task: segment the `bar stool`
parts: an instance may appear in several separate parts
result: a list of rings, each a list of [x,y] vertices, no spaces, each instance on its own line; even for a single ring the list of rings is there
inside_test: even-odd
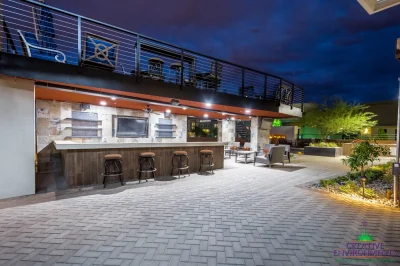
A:
[[[144,152],[139,154],[139,170],[138,168],[139,175],[139,182],[140,184],[142,172],[143,173],[152,173],[153,178],[155,181],[155,171],[157,171],[157,169],[155,167],[155,153],[149,152]],[[147,183],[147,178],[146,181]]]
[[[175,82],[176,84],[180,83],[181,76],[181,72],[183,69],[183,68],[180,62],[175,62],[170,64],[170,68],[175,74]],[[173,78],[171,74],[170,76],[170,80],[173,80]]]
[[[150,77],[158,79],[163,79],[163,74],[164,60],[163,60],[160,58],[155,57],[153,58],[149,58],[148,63],[148,72]]]
[[[104,189],[106,186],[106,178],[112,176],[119,176],[120,181],[122,186],[124,185],[123,182],[122,161],[122,155],[118,154],[109,154],[104,156],[104,166],[103,181]]]
[[[204,171],[202,171],[205,166],[208,166],[212,173],[213,175],[213,165],[214,167],[213,160],[213,151],[211,150],[201,150],[200,153],[200,166],[199,170],[201,174]]]
[[[188,153],[185,151],[175,151],[173,154],[172,161],[172,165],[171,176],[173,175],[173,171],[176,169],[178,169],[178,175],[180,179],[181,172],[184,170],[187,170],[187,174],[190,176],[189,165],[189,160]]]

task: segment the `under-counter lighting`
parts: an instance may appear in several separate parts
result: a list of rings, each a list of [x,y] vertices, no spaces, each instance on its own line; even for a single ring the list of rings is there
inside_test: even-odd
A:
[[[207,118],[208,118],[208,114],[204,114],[204,117]]]
[[[105,106],[107,105],[107,102],[105,101],[100,101],[100,105]]]

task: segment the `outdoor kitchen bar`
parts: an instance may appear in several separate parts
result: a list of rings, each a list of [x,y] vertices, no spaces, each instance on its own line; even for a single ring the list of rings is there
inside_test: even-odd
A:
[[[189,159],[189,171],[195,173],[199,170],[200,164],[200,150],[213,150],[213,157],[214,169],[221,169],[224,165],[224,143],[220,142],[203,142],[181,143],[95,143],[88,144],[78,143],[70,141],[54,141],[55,149],[61,152],[62,163],[63,167],[65,180],[70,188],[72,187],[102,184],[103,180],[102,174],[104,173],[104,157],[108,154],[118,154],[122,155],[122,172],[124,173],[123,182],[137,180],[139,166],[138,159],[141,153],[147,152],[151,152],[155,154],[155,167],[157,170],[155,173],[156,178],[161,177],[170,176],[172,168],[172,159],[175,151],[187,151]],[[115,177],[107,182],[118,182],[118,177]],[[144,179],[151,178],[151,174],[142,178]]]

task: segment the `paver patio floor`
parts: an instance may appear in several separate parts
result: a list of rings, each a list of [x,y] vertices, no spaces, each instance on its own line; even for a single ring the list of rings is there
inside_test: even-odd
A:
[[[202,176],[194,174],[181,180],[152,182],[101,191],[89,192],[85,195],[15,207],[0,209],[0,265],[175,265],[323,265],[338,264],[333,256],[333,249],[346,248],[346,243],[351,242],[362,232],[364,220],[368,223],[366,230],[387,248],[400,250],[400,212],[374,205],[334,197],[297,187],[301,184],[340,173],[346,170],[337,158],[300,156],[287,166],[269,168],[262,165],[235,163],[233,158],[225,161],[226,169],[217,171],[214,175]],[[376,262],[359,262],[353,264],[370,265],[385,265],[390,263]]]

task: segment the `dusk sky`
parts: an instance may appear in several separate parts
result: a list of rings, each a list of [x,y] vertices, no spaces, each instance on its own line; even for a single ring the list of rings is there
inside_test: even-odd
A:
[[[305,1],[261,0],[204,0],[200,1],[176,0],[167,1],[159,0],[120,0],[116,1],[104,0],[46,0],[47,4],[127,29],[186,48],[283,77],[305,89],[306,101],[323,101],[325,97],[338,96],[349,101],[369,102],[396,99],[398,91],[398,78],[400,74],[400,63],[394,58],[396,38],[400,38],[400,5],[370,16],[355,0],[309,0]]]

